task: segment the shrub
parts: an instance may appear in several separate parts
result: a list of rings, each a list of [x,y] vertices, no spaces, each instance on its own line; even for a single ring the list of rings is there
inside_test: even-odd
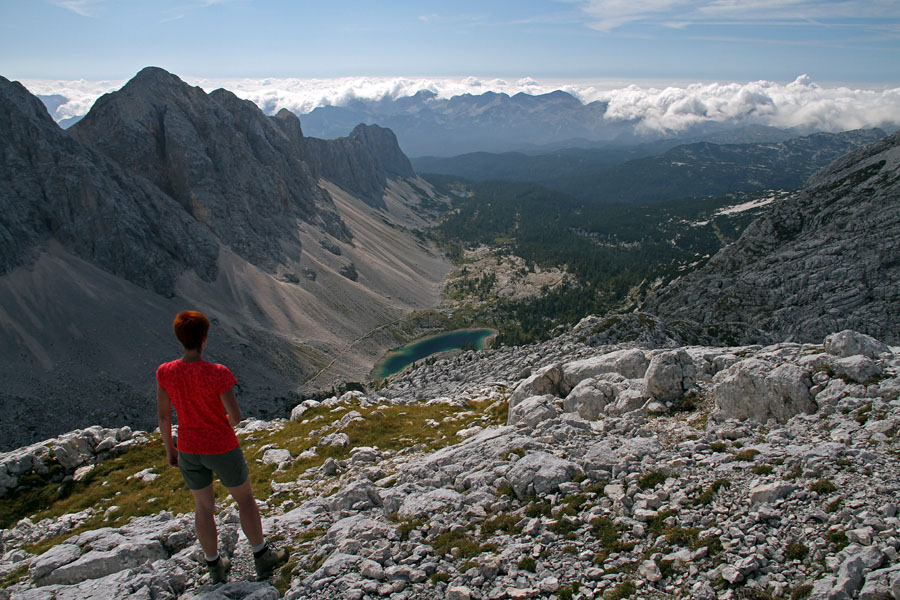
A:
[[[760,452],[755,449],[748,449],[740,452],[734,455],[734,461],[740,461],[749,462],[753,461]]]
[[[666,477],[664,474],[658,471],[652,471],[643,474],[638,481],[639,487],[643,490],[651,488],[665,481]]]
[[[718,491],[722,488],[730,487],[731,483],[729,479],[725,478],[721,478],[716,480],[704,491],[697,496],[693,501],[693,505],[706,505],[710,504]]]
[[[837,489],[833,482],[827,479],[820,479],[813,483],[809,486],[809,490],[817,493],[821,495],[829,494],[833,492]]]
[[[801,560],[806,557],[809,551],[807,547],[802,542],[794,542],[787,545],[785,549],[785,558],[788,560]]]
[[[630,581],[626,581],[616,587],[604,595],[604,600],[621,600],[630,597],[636,593],[636,587],[634,583]]]
[[[514,515],[508,514],[499,514],[481,523],[481,532],[482,536],[489,537],[495,534],[499,531],[515,535],[521,531],[521,527],[517,527],[517,523],[520,519]]]

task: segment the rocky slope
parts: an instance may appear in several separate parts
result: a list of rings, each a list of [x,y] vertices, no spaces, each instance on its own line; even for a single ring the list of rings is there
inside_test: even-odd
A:
[[[0,447],[7,449],[79,426],[128,424],[145,428],[153,424],[154,367],[179,353],[169,328],[174,313],[196,307],[214,318],[209,359],[229,364],[236,373],[250,415],[282,410],[292,393],[365,378],[371,365],[388,349],[407,339],[390,328],[408,312],[437,305],[441,281],[451,265],[417,232],[427,226],[442,199],[414,175],[390,131],[365,126],[349,139],[330,141],[305,138],[298,119],[290,113],[269,117],[224,89],[207,94],[160,69],[147,68],[120,90],[103,97],[77,127],[65,132],[53,123],[42,104],[17,83],[0,80],[0,181],[0,381],[0,410],[10,417],[0,421]]]
[[[719,252],[702,268],[679,279],[647,298],[642,309],[668,318],[696,320],[709,325],[737,322],[752,325],[773,335],[772,339],[790,338],[800,341],[816,341],[835,329],[852,328],[897,343],[900,327],[900,163],[900,134],[895,134],[846,155],[810,178],[804,190],[776,203],[770,213],[751,224],[738,241]]]
[[[289,420],[244,423],[240,433],[254,471],[266,474],[255,482],[269,533],[294,550],[294,560],[271,582],[246,582],[249,557],[233,507],[224,506],[218,516],[223,546],[234,558],[231,583],[210,587],[203,578],[189,514],[146,511],[128,522],[127,513],[181,485],[159,460],[106,469],[98,459],[120,451],[125,458],[147,447],[162,453],[155,435],[93,428],[0,456],[7,501],[44,469],[62,475],[78,468],[84,481],[74,494],[99,493],[82,511],[37,521],[25,519],[0,533],[1,571],[10,587],[0,593],[14,599],[73,598],[355,598],[695,598],[900,598],[898,430],[900,426],[899,350],[851,330],[830,335],[822,343],[732,347],[693,346],[659,350],[634,345],[591,345],[604,320],[589,317],[567,334],[540,345],[460,354],[408,372],[369,396],[357,392],[296,406]],[[372,434],[386,423],[435,416],[408,431],[399,445],[390,435],[371,446]],[[103,482],[126,481],[133,506],[115,507],[118,489]],[[50,538],[55,546],[32,546]],[[438,451],[427,449],[442,436]]]

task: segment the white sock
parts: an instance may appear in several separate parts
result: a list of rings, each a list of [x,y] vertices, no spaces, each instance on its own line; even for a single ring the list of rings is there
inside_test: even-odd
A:
[[[211,556],[209,555],[205,555],[205,558],[207,562],[213,562],[219,558],[219,554],[220,553],[216,552],[217,553]]]
[[[264,537],[264,539],[260,544],[256,546],[252,546],[252,552],[255,554],[261,551],[266,547],[267,543],[267,542]]]

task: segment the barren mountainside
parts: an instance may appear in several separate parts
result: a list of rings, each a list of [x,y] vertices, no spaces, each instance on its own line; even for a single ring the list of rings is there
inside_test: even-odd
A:
[[[643,309],[667,318],[696,320],[706,324],[741,322],[769,332],[776,339],[815,340],[832,331],[850,328],[897,343],[900,329],[900,134],[895,134],[850,153],[811,177],[804,189],[776,204],[772,212],[751,224],[738,241],[720,251],[702,269],[682,277],[649,297],[644,304]]]
[[[18,83],[0,80],[0,315],[0,407],[9,417],[0,424],[0,438],[5,448],[91,423],[148,427],[153,420],[154,368],[180,352],[169,327],[173,315],[187,308],[201,309],[213,319],[209,359],[229,365],[236,372],[247,415],[279,410],[291,393],[364,378],[381,353],[407,339],[390,326],[412,311],[437,305],[441,280],[451,265],[416,232],[430,223],[434,203],[441,201],[427,183],[416,178],[391,131],[362,125],[349,139],[307,140],[295,115],[269,116],[223,89],[207,94],[159,68],[145,69],[118,91],[102,97],[75,130],[62,131],[39,102]]]

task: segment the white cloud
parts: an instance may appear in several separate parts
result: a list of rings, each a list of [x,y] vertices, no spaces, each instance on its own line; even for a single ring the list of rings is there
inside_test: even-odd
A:
[[[332,79],[269,78],[265,79],[184,79],[209,91],[222,87],[254,102],[271,115],[284,107],[302,116],[320,105],[348,105],[355,100],[394,99],[412,95],[421,90],[433,92],[439,98],[447,98],[465,93],[480,94],[490,91],[512,94],[520,92],[539,94],[561,89],[585,102],[600,101],[609,103],[605,118],[611,121],[633,121],[640,132],[677,132],[705,122],[755,123],[780,127],[796,127],[835,131],[865,127],[900,125],[900,89],[856,89],[848,87],[823,87],[804,75],[789,83],[762,81],[739,83],[695,83],[661,86],[624,84],[619,82],[542,82],[526,77],[512,83],[502,79],[476,78],[385,78],[367,77]],[[86,113],[96,98],[123,85],[125,81],[66,81],[24,80],[23,84],[35,94],[58,94],[68,99],[55,114],[57,120]]]
[[[103,0],[51,0],[52,4],[71,11],[82,16],[89,17],[95,16],[94,8]]]
[[[879,29],[884,23],[862,23],[861,20],[900,19],[900,4],[894,0],[842,0],[823,2],[819,0],[573,0],[588,19],[587,26],[600,31],[607,32],[627,24],[636,22],[656,24],[668,27],[683,28],[693,24],[750,24],[831,26],[835,20],[870,29]]]

